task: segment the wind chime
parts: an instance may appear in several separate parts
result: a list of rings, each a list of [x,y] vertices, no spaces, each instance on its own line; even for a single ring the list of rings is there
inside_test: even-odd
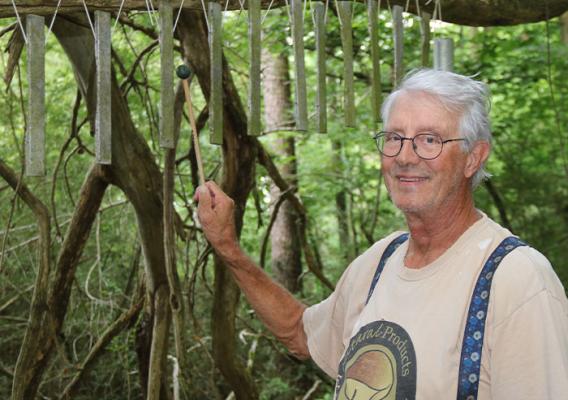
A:
[[[27,46],[28,114],[25,142],[25,171],[28,176],[45,176],[45,53],[44,16],[26,15],[24,28],[15,4],[12,0],[15,13]],[[112,33],[110,12],[94,11],[94,25],[86,4],[83,0],[86,15],[95,40],[96,80],[95,146],[97,163],[108,164],[112,163],[111,66],[111,47]],[[182,2],[174,25],[171,0],[159,0],[160,87],[159,121],[160,133],[159,141],[162,148],[171,149],[175,147],[174,126],[174,56],[173,33],[183,6]],[[208,30],[211,86],[209,104],[210,143],[219,145],[223,143],[223,67],[222,63],[223,17],[224,10],[219,2],[201,0]],[[261,12],[261,0],[248,0],[247,5],[248,10],[249,70],[248,109],[248,135],[255,136],[262,135],[261,112],[261,32],[262,22],[270,10],[270,5],[263,18]],[[304,19],[306,3],[301,0],[291,0],[289,5],[295,70],[294,118],[296,131],[307,131],[309,127],[304,50]],[[310,2],[317,56],[314,130],[321,133],[327,132],[326,54],[325,50],[329,0]],[[343,92],[344,126],[356,127],[355,96],[354,90],[352,21],[355,2],[339,0],[335,4],[339,21],[344,59],[343,72]],[[366,4],[372,68],[370,97],[374,129],[380,124],[380,106],[382,101],[381,64],[378,42],[379,38],[378,14],[382,2],[370,0]],[[399,83],[404,73],[403,6],[393,5],[391,9],[393,25],[394,58],[393,67],[393,87]],[[430,38],[430,18],[441,20],[441,2],[436,0],[433,17],[428,13],[420,10],[419,1],[416,0],[416,11],[420,17],[422,66],[429,66]],[[453,66],[453,42],[446,38],[435,38],[434,43],[434,68],[452,71]],[[155,11],[152,1],[146,1],[151,22]],[[51,31],[61,0],[59,1],[48,31]],[[115,26],[118,22],[124,4],[123,0],[118,11]]]

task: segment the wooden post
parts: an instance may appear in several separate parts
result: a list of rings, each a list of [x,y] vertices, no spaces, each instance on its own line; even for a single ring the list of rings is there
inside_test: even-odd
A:
[[[160,76],[161,80],[160,85],[160,145],[163,148],[173,149],[175,147],[174,128],[174,65],[173,42],[173,9],[170,0],[160,0],[159,7],[159,32],[160,54]]]
[[[28,100],[28,113],[27,128],[25,140],[25,155],[26,167],[25,171],[27,176],[44,176],[46,171],[45,168],[45,46],[44,17],[29,14],[26,18],[26,34],[28,39],[27,54]]]
[[[438,70],[449,71],[453,71],[453,59],[454,51],[453,40],[450,38],[440,38],[434,40],[434,69]]]
[[[249,86],[248,99],[249,113],[247,126],[248,128],[248,135],[257,136],[261,134],[261,11],[261,0],[248,0],[248,15],[249,29],[248,33],[249,41]]]
[[[367,2],[368,20],[368,25],[371,49],[372,70],[371,81],[372,89],[371,98],[373,118],[373,127],[375,131],[381,121],[380,110],[382,100],[382,91],[380,67],[380,54],[378,42],[378,5],[376,1],[371,0]]]
[[[326,41],[325,18],[325,5],[321,2],[313,2],[315,21],[315,33],[317,60],[317,79],[316,102],[316,128],[319,133],[327,133],[327,101],[326,78],[326,58],[325,49]]]
[[[304,54],[303,7],[301,0],[291,0],[292,22],[292,31],[294,52],[295,70],[295,118],[296,130],[305,132],[308,128],[306,83]]]
[[[421,63],[423,67],[430,67],[430,43],[431,35],[430,24],[431,16],[429,13],[422,11],[420,16],[421,40]]]
[[[398,86],[404,74],[403,53],[403,46],[404,42],[403,35],[403,20],[402,16],[403,8],[397,4],[392,7],[393,25],[394,51],[394,86]]]
[[[355,127],[355,114],[354,91],[353,64],[353,50],[352,27],[352,12],[351,8],[353,3],[348,1],[337,1],[337,7],[340,23],[342,46],[344,61],[343,75],[344,93],[343,99],[344,111],[344,124],[348,127]]]
[[[95,11],[95,32],[96,76],[96,104],[95,125],[96,159],[97,163],[102,164],[111,164],[111,134],[112,130],[111,117],[111,46],[110,13],[102,11]]]
[[[210,65],[211,89],[209,103],[209,116],[210,138],[210,143],[221,145],[223,142],[223,78],[222,52],[222,11],[221,4],[216,2],[209,2],[208,7],[209,35]]]

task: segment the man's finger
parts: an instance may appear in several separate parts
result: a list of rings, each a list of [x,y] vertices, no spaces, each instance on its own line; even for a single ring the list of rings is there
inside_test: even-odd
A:
[[[204,185],[200,185],[197,189],[195,197],[197,202],[198,202],[198,209],[204,210],[208,210],[212,208],[212,198],[210,190]]]

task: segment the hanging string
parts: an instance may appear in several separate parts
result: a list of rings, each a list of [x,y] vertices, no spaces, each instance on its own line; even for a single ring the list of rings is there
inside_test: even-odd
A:
[[[315,27],[316,23],[315,14],[315,10],[313,8],[312,4],[312,0],[309,0],[310,13],[314,27]]]
[[[182,2],[179,8],[174,24],[173,28],[173,32],[175,32],[181,14],[185,0],[182,0]]]
[[[416,0],[416,12],[418,16],[421,16],[421,12],[420,7],[419,0]]]
[[[326,0],[325,4],[324,17],[324,24],[327,24],[328,20],[327,22],[327,17],[329,5],[329,1],[331,0]]]
[[[229,0],[227,0],[225,5],[224,12],[225,13],[227,12],[229,3]]]
[[[28,40],[26,34],[21,20],[16,6],[14,0],[12,0],[12,4],[16,15],[17,20],[21,30],[25,43],[28,44]]]
[[[49,26],[48,32],[46,36],[46,44],[48,39],[48,38],[52,30],[53,25],[57,15],[62,0],[59,0],[56,6],[56,9],[52,19]]]
[[[292,21],[292,17],[291,15],[290,6],[288,0],[285,0],[285,2],[287,7],[287,11],[290,23],[291,25]]]
[[[202,7],[204,14],[206,23],[208,30],[209,33],[210,31],[210,27],[209,23],[207,10],[205,5],[204,0],[201,0]]]
[[[122,1],[119,8],[117,16],[115,22],[113,26],[113,30],[115,29],[118,23],[123,7],[125,0],[122,0]]]
[[[442,12],[442,8],[441,1],[439,0],[437,0],[438,10],[438,16],[440,21],[443,21]]]
[[[264,17],[261,20],[261,26],[264,22],[264,21],[274,2],[274,0],[271,0],[271,1],[265,14],[264,13]]]
[[[408,13],[409,6],[410,4],[410,0],[407,0],[406,3],[405,9],[405,13]]]
[[[343,26],[343,22],[341,17],[341,13],[338,6],[338,0],[335,0],[335,4],[337,12],[338,20],[341,28]]]
[[[238,0],[240,8],[238,16],[239,20],[244,10],[244,1],[246,0]]]
[[[307,8],[308,1],[306,0],[304,0],[303,15],[305,15]]]
[[[91,28],[93,35],[93,36],[96,41],[96,33],[94,27],[94,26],[90,17],[89,11],[87,6],[85,2],[85,0],[82,1],[82,2],[84,6],[89,24]]]
[[[157,23],[154,18],[153,14],[155,11],[154,7],[153,6],[152,0],[145,0],[148,14],[150,19],[151,24],[153,27]]]

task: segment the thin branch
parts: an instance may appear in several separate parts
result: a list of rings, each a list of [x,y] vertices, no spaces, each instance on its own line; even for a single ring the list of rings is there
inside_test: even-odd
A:
[[[282,192],[275,203],[267,229],[264,235],[261,247],[261,251],[259,263],[261,268],[264,269],[265,265],[266,251],[269,237],[274,224],[278,215],[279,209],[286,199],[286,193],[295,189],[294,187],[290,187],[286,192]]]
[[[334,286],[329,279],[327,279],[323,273],[323,267],[318,261],[311,248],[307,239],[307,213],[305,208],[298,198],[290,191],[290,187],[282,176],[271,158],[258,140],[255,140],[257,148],[259,162],[266,170],[273,181],[293,207],[294,207],[298,214],[298,222],[299,236],[307,266],[310,270],[324,285],[333,290]]]

